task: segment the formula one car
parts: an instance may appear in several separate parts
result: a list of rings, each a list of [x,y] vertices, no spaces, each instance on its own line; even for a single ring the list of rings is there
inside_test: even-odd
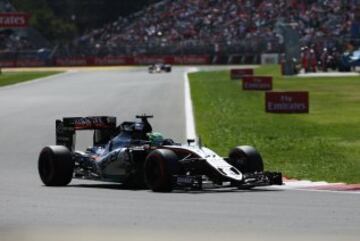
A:
[[[172,69],[171,65],[167,64],[164,64],[160,63],[158,64],[154,64],[149,66],[148,69],[149,73],[163,73],[161,72],[169,73],[173,70]]]
[[[359,67],[360,65],[360,49],[350,52],[344,52],[341,57],[339,63],[339,71],[342,72],[349,72],[356,69],[356,67]]]
[[[121,183],[130,188],[149,188],[156,192],[169,192],[175,189],[182,189],[197,190],[216,187],[236,187],[242,189],[247,189],[258,186],[274,185],[282,185],[282,173],[263,171],[263,161],[260,155],[253,147],[247,146],[236,147],[229,152],[229,156],[224,158],[200,144],[195,144],[193,139],[184,145],[179,144],[170,139],[164,139],[161,134],[152,131],[152,127],[148,121],[152,116],[142,115],[137,117],[139,121],[131,122],[127,121],[116,127],[116,117],[86,117],[64,118],[56,121],[56,145],[44,147],[40,153],[38,161],[38,169],[42,182],[48,186],[63,186],[69,184],[73,178],[113,182]],[[75,134],[79,130],[94,130],[93,139],[94,145],[83,152],[74,150]]]

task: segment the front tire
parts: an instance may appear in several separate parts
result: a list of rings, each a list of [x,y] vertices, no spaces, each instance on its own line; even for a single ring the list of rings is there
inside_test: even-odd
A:
[[[262,158],[260,154],[254,147],[250,146],[238,146],[234,148],[229,152],[229,157],[228,162],[243,173],[263,172],[264,168],[263,162]]]
[[[176,155],[173,151],[165,149],[158,149],[151,152],[147,157],[145,161],[145,180],[148,186],[152,191],[157,192],[171,192],[173,189],[173,182],[172,178],[174,174],[177,174],[179,169],[178,164],[178,159]]]
[[[47,186],[65,186],[71,182],[73,176],[74,168],[74,162],[71,153],[66,147],[62,146],[45,146],[40,153],[38,163],[38,169],[40,177],[43,183]]]

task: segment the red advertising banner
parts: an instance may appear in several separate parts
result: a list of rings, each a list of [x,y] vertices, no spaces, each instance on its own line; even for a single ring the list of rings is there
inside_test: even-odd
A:
[[[30,60],[31,59],[26,60],[27,59],[23,60],[17,60],[16,63],[16,67],[39,67],[46,66],[46,65],[45,61],[39,60],[34,60],[36,59]]]
[[[309,93],[304,91],[300,91],[298,92],[266,92],[265,100],[266,108],[265,106],[266,112],[277,113],[309,113]]]
[[[174,57],[174,64],[197,64],[201,65],[206,64],[210,64],[210,56],[206,55],[188,55],[184,56],[178,56]]]
[[[16,63],[15,62],[17,61],[11,60],[0,60],[0,67],[5,68],[9,68],[16,67]]]
[[[134,64],[141,64],[139,65],[146,64],[153,64],[157,63],[172,64],[174,63],[174,57],[172,56],[135,56],[134,59]]]
[[[135,56],[134,59],[133,64],[152,64],[156,63],[175,64],[210,64],[210,57],[206,55],[187,55],[183,56]]]
[[[273,78],[269,76],[245,76],[241,79],[243,80],[242,82],[243,90],[272,90],[272,82]]]
[[[14,13],[0,13],[0,28],[23,28],[28,27],[29,23],[29,20],[31,16],[30,14],[24,13],[12,12]]]
[[[55,65],[58,66],[87,66],[88,64],[88,59],[85,57],[73,57],[71,58],[56,58],[55,61]]]
[[[231,69],[230,72],[231,79],[234,80],[238,79],[242,79],[243,76],[251,75],[255,74],[254,73],[253,69],[246,68],[248,69]]]
[[[102,66],[111,65],[133,65],[134,63],[134,61],[132,57],[121,56],[117,56],[115,57],[100,57],[88,58],[88,65]]]
[[[158,63],[175,64],[210,64],[210,57],[205,55],[189,55],[187,56],[178,57],[172,56],[134,56],[136,57],[128,56],[119,56],[97,57],[72,57],[54,58],[53,64],[56,66],[105,66],[114,65],[112,66],[121,65],[142,65]],[[0,60],[0,67],[23,67],[44,66],[48,65],[44,61],[40,60]]]

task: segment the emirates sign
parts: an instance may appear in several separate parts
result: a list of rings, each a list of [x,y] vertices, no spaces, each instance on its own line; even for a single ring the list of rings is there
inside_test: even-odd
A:
[[[265,100],[266,108],[266,112],[277,113],[309,113],[309,93],[304,91],[300,91],[296,92],[266,92],[266,102]]]
[[[231,69],[230,71],[231,79],[234,80],[238,79],[242,79],[242,77],[249,75],[253,75],[254,73],[253,69]]]
[[[268,76],[245,76],[242,78],[242,82],[243,90],[272,90],[272,77]]]
[[[21,28],[28,27],[29,24],[30,14],[22,13],[0,13],[0,28]]]

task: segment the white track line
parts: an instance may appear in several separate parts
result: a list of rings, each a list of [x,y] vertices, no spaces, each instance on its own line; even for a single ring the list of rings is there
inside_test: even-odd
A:
[[[196,140],[196,131],[194,119],[193,107],[192,103],[190,87],[188,75],[190,73],[197,72],[199,68],[189,68],[184,74],[184,86],[185,96],[184,94],[185,100],[185,108],[186,128],[186,138],[188,139],[192,139]]]

